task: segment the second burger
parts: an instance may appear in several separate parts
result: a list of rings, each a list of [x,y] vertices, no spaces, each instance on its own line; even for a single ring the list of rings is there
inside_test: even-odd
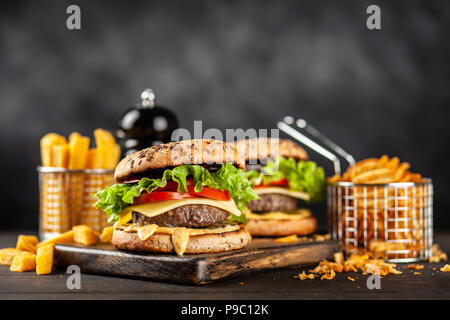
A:
[[[308,203],[318,202],[322,199],[325,186],[325,177],[323,169],[319,167],[312,161],[307,161],[308,157],[306,151],[293,141],[282,139],[259,138],[236,141],[236,146],[238,150],[245,158],[247,170],[247,176],[254,186],[254,191],[261,197],[250,202],[246,214],[248,221],[247,227],[253,236],[268,236],[307,235],[317,231],[317,220],[308,209],[298,209],[298,200],[302,200]]]

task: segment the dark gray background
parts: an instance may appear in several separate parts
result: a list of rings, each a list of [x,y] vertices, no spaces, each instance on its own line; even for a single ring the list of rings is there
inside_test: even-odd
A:
[[[38,186],[35,168],[39,163],[39,138],[47,132],[53,131],[66,135],[75,130],[88,136],[97,126],[114,130],[121,114],[129,105],[138,101],[141,89],[148,87],[155,89],[160,103],[171,107],[178,115],[183,127],[191,128],[193,120],[203,120],[203,128],[274,128],[277,119],[287,115],[305,118],[359,158],[387,154],[411,162],[413,170],[433,178],[435,187],[435,224],[438,229],[450,228],[449,166],[450,48],[449,41],[450,1],[125,1],[121,2],[103,1],[15,1],[0,5],[0,136],[2,151],[0,161],[3,177],[0,189],[2,207],[0,228],[38,228]],[[365,28],[366,9],[369,4],[378,4],[382,11],[382,31],[370,31]],[[66,6],[77,3],[82,9],[82,31],[69,31],[66,27]],[[311,153],[331,174],[331,166]],[[318,210],[321,223],[325,223],[324,210]]]

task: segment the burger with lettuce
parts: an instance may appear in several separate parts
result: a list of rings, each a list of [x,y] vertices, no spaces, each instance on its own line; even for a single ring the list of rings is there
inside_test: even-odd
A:
[[[130,251],[176,253],[180,255],[187,253],[201,253],[227,251],[242,248],[250,242],[251,236],[245,226],[246,216],[240,212],[247,210],[247,204],[258,197],[246,175],[244,162],[234,146],[221,141],[196,139],[162,144],[139,151],[127,156],[118,165],[115,171],[115,179],[117,183],[100,191],[95,195],[98,200],[95,205],[105,211],[114,226],[112,244],[118,248]]]
[[[246,214],[248,221],[247,228],[253,236],[283,236],[295,234],[300,235],[312,234],[317,228],[317,221],[310,211],[298,207],[298,202],[313,203],[322,200],[325,186],[324,170],[308,159],[306,151],[293,141],[282,139],[259,138],[236,141],[235,146],[244,157],[247,169],[246,176],[252,183],[254,187],[254,192],[261,198],[252,200],[248,205],[248,210]]]

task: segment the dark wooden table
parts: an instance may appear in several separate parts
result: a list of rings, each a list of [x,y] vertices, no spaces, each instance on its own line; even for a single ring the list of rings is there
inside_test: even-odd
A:
[[[425,268],[419,271],[422,275],[414,275],[414,270],[407,270],[403,264],[399,264],[399,269],[403,271],[403,275],[389,275],[381,280],[381,290],[369,290],[366,285],[367,276],[362,274],[340,273],[331,281],[315,279],[301,281],[292,277],[302,271],[298,269],[286,269],[261,273],[241,278],[225,280],[214,284],[201,286],[188,286],[85,274],[81,274],[81,290],[68,290],[66,283],[69,276],[64,270],[54,270],[53,274],[37,276],[34,272],[16,273],[10,272],[8,266],[0,266],[0,299],[172,299],[176,300],[185,299],[247,299],[252,300],[275,299],[450,299],[450,273],[433,271],[432,268],[440,269],[445,263],[433,264],[424,263]],[[18,232],[0,232],[0,248],[14,246]],[[435,237],[435,242],[439,244],[445,252],[450,253],[450,233],[438,233]],[[355,283],[346,279],[349,275],[356,279]]]

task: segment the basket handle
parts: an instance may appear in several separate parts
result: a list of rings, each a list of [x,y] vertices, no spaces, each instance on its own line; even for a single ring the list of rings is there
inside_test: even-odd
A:
[[[292,116],[287,116],[283,118],[283,120],[278,122],[277,125],[279,129],[287,134],[310,148],[323,156],[333,162],[335,173],[340,175],[341,169],[339,158],[335,155],[337,154],[341,156],[351,165],[355,165],[355,161],[354,157],[344,150],[315,128],[307,123],[304,119],[299,119],[295,120]],[[309,138],[293,127],[294,124],[300,129],[304,130],[312,136],[320,141],[321,143],[329,148],[336,153],[334,154]]]

